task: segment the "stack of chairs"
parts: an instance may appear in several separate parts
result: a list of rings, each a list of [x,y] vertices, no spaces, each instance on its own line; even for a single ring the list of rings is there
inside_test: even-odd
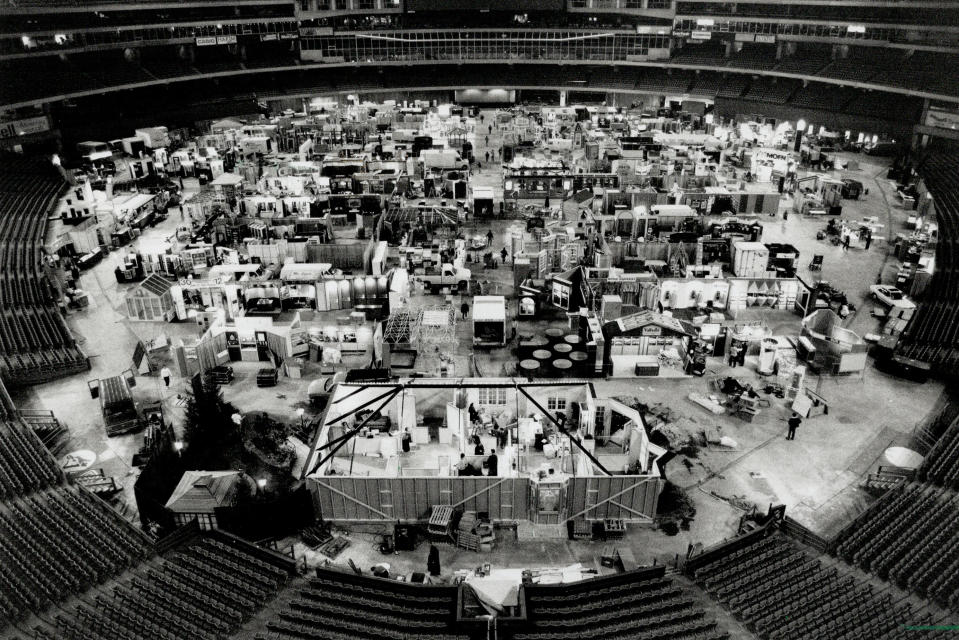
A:
[[[457,597],[457,587],[413,584],[317,568],[316,575],[305,587],[290,590],[285,595],[286,601],[273,607],[280,612],[266,624],[268,631],[255,636],[260,640],[287,640],[299,638],[312,638],[324,640],[413,640],[468,640],[469,634],[457,630],[455,620]]]
[[[917,169],[935,200],[939,229],[939,239],[936,249],[936,270],[924,299],[904,331],[897,349],[901,355],[929,363],[939,370],[953,372],[959,365],[959,257],[959,186],[954,178],[959,172],[959,146],[945,146],[940,149],[931,149]]]
[[[720,640],[728,637],[684,589],[665,576],[665,568],[658,567],[560,585],[527,585],[525,589],[528,624],[511,635],[514,640],[576,640],[593,638],[607,640],[657,640],[661,639]]]
[[[836,552],[843,559],[911,591],[931,599],[948,608],[959,608],[959,492],[923,483],[904,483],[889,492],[841,534]]]
[[[0,376],[19,384],[42,382],[88,369],[89,364],[53,303],[50,286],[43,275],[40,263],[47,217],[67,185],[59,171],[48,162],[26,159],[14,154],[0,154]]]
[[[774,533],[770,536],[753,536],[744,544],[735,540],[709,552],[708,562],[696,565],[690,572],[699,585],[741,620],[749,629],[765,640],[810,640],[828,638],[833,640],[874,639],[907,639],[910,633],[905,625],[928,625],[932,623],[932,614],[912,611],[911,605],[894,602],[891,594],[879,592],[869,583],[832,567],[825,566],[819,559],[797,547],[784,536]],[[948,638],[950,632],[943,630],[927,631],[929,638]]]

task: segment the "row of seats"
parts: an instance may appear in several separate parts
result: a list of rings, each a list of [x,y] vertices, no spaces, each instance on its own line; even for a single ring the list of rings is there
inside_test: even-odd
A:
[[[640,569],[624,574],[591,579],[567,585],[528,585],[525,589],[528,624],[516,630],[511,637],[515,640],[576,640],[586,638],[621,640],[632,639],[719,639],[728,637],[685,590],[664,575],[664,569]]]
[[[47,216],[66,186],[63,176],[51,164],[12,154],[3,154],[0,158],[0,230],[0,374],[19,383],[40,382],[87,369],[88,363],[54,304],[50,289],[40,266]]]
[[[30,611],[36,612],[120,573],[151,555],[153,547],[146,538],[134,530],[111,509],[90,493],[72,486],[57,486],[5,501],[0,507],[0,621],[20,619]]]
[[[932,149],[917,168],[934,200],[939,227],[939,238],[936,250],[935,271],[928,291],[902,336],[898,350],[903,356],[927,362],[944,371],[954,371],[959,365],[959,257],[959,184],[955,181],[959,171],[959,147]]]
[[[279,610],[279,615],[267,623],[268,632],[256,636],[263,640],[284,640],[295,638],[374,640],[396,639],[465,640],[469,636],[455,631],[456,587],[411,584],[339,572],[319,569],[307,586],[290,592]]]
[[[887,493],[850,527],[844,531],[835,552],[845,560],[909,590],[935,600],[944,606],[959,609],[959,497],[955,491],[923,483],[906,483]]]
[[[919,471],[921,479],[954,489],[959,491],[959,416],[949,425],[925,458]]]
[[[291,574],[292,563],[275,559],[264,560],[250,544],[231,538],[227,541],[208,535],[196,538],[167,554],[162,560],[144,564],[114,586],[111,595],[85,595],[76,607],[56,617],[56,631],[63,639],[76,640],[101,636],[114,638],[176,640],[187,638],[199,640],[215,640],[233,633],[286,586]]]
[[[933,616],[927,612],[913,611],[910,605],[894,602],[890,594],[878,592],[872,585],[822,561],[797,547],[792,541],[777,533],[770,536],[734,541],[709,552],[709,560],[702,564],[692,564],[691,574],[698,584],[761,638],[772,640],[812,640],[816,639],[849,640],[865,638],[876,640],[912,638],[915,633],[907,629],[914,625],[933,625]],[[950,632],[943,629],[922,632],[929,638],[948,638]]]
[[[41,442],[22,423],[6,420],[0,421],[0,499],[14,497],[59,483],[62,479],[62,475],[53,458],[44,450]]]

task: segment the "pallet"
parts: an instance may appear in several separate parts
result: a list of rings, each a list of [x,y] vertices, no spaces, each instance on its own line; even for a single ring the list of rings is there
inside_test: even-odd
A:
[[[351,544],[348,539],[339,537],[334,537],[320,545],[317,549],[318,552],[330,559],[334,559]]]

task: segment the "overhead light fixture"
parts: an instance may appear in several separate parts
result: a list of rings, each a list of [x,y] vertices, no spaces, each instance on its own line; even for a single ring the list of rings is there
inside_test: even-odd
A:
[[[848,33],[855,33],[864,34],[866,31],[866,27],[863,25],[850,25],[846,28]]]
[[[697,26],[708,27],[714,26],[715,22],[714,19],[708,18],[696,19]]]

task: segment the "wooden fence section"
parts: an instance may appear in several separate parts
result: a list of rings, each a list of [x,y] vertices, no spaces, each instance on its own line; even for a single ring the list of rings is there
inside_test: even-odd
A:
[[[451,505],[458,510],[487,512],[492,520],[537,520],[537,513],[531,511],[531,495],[536,486],[529,478],[485,477],[421,477],[385,478],[325,476],[309,478],[309,484],[318,513],[326,520],[363,522],[414,521],[427,520],[432,505]],[[643,476],[614,476],[610,477],[577,477],[568,479],[559,512],[551,511],[552,520],[617,518],[629,522],[651,522],[655,515],[658,498],[663,483],[662,479]]]
[[[381,478],[331,476],[310,479],[310,485],[318,511],[326,521],[419,521],[427,519],[432,505],[450,505],[462,510],[487,512],[492,520],[521,520],[529,518],[528,510],[530,483],[526,478],[484,477],[449,477]]]
[[[644,476],[621,476],[599,477],[571,477],[566,488],[566,510],[565,519],[577,519],[598,520],[610,518],[623,520],[629,522],[651,522],[655,516],[659,496],[664,482],[661,478]]]

